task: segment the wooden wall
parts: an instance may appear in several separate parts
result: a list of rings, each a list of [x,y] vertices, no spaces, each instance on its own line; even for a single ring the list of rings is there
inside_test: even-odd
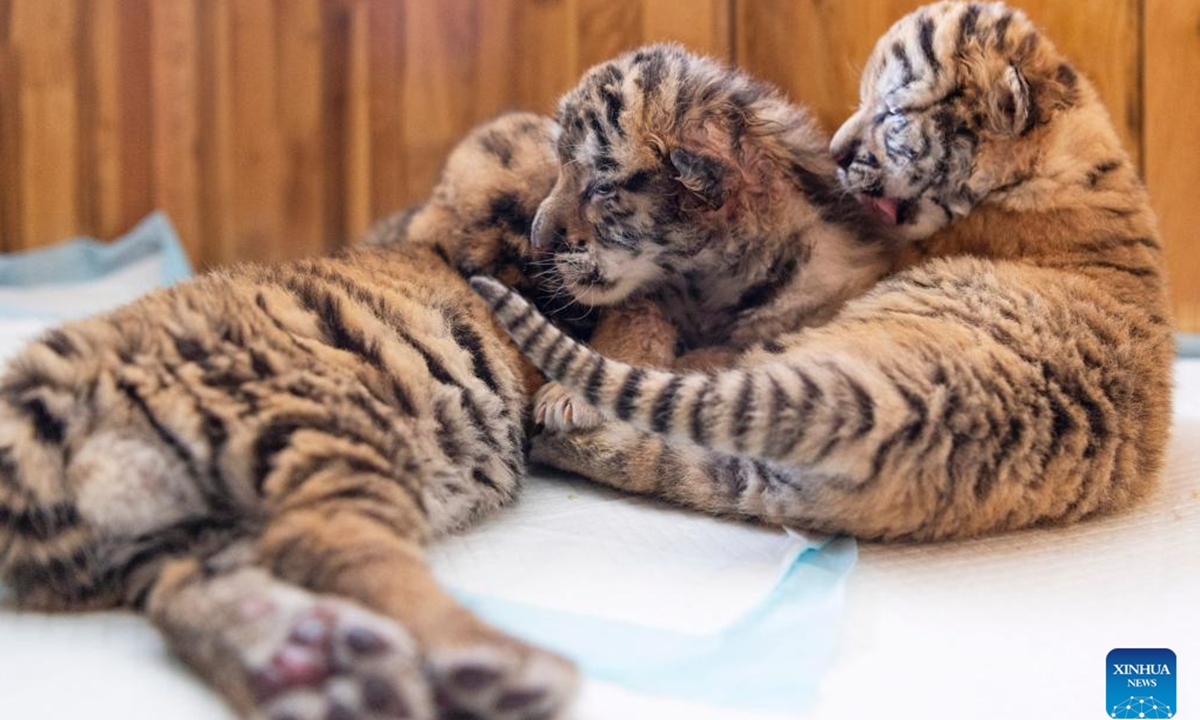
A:
[[[1176,324],[1182,330],[1200,333],[1200,159],[1200,0],[1143,0],[1145,53],[1142,71],[1143,84],[1144,132],[1142,139],[1144,175],[1156,207],[1166,244],[1167,261],[1171,272],[1172,293]]]
[[[168,210],[198,266],[244,259],[278,259],[325,251],[359,234],[379,215],[425,196],[449,147],[474,123],[510,107],[547,111],[586,67],[632,46],[667,38],[743,65],[811,106],[832,130],[854,107],[858,73],[878,34],[919,0],[219,0],[0,0],[0,249],[16,250],[83,233],[112,238],[155,206]],[[1128,146],[1141,164],[1162,217],[1178,321],[1185,329],[1200,330],[1200,253],[1192,251],[1192,228],[1200,225],[1200,204],[1191,199],[1200,183],[1200,126],[1188,119],[1200,113],[1200,0],[1017,0],[1097,83]]]

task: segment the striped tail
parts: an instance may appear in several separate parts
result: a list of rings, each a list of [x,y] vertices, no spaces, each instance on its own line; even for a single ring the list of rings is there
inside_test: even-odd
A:
[[[679,374],[638,367],[608,359],[560,331],[516,293],[491,278],[475,277],[470,282],[524,354],[545,374],[611,416],[653,432],[686,439],[698,445],[722,452],[796,464],[815,463],[860,446],[875,427],[874,403],[862,383],[845,373],[815,367],[810,371],[780,361],[746,370],[727,370],[712,374]]]

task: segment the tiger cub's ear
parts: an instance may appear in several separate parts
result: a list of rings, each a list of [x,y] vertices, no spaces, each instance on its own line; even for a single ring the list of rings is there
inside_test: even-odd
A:
[[[721,208],[729,198],[730,192],[727,180],[731,169],[722,161],[711,155],[682,147],[678,147],[670,151],[668,156],[669,162],[677,173],[676,180],[690,192],[702,200],[708,209],[713,210]]]
[[[1073,68],[1064,62],[1050,68],[1030,62],[1020,68],[1015,64],[1008,65],[999,81],[995,85],[992,100],[993,114],[999,131],[1018,136],[1029,131],[1035,126],[1047,121],[1053,112],[1073,106],[1078,100],[1078,78]]]
[[[993,99],[994,117],[998,130],[1007,134],[1018,135],[1024,133],[1029,127],[1032,116],[1030,91],[1029,86],[1021,72],[1013,65],[1009,65],[997,85]]]

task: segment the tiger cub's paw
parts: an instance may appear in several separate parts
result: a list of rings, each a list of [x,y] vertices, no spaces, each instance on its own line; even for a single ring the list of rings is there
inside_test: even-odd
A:
[[[577,693],[578,673],[570,662],[554,653],[527,645],[511,638],[498,638],[494,641],[432,651],[427,657],[427,669],[435,689],[440,718],[444,720],[557,720],[563,717]]]
[[[591,429],[601,425],[607,420],[598,410],[570,393],[565,387],[555,382],[548,382],[536,394],[533,401],[533,418],[536,424],[543,426],[547,432],[562,432]]]
[[[262,620],[278,623],[266,645],[256,648],[248,669],[249,685],[257,707],[256,717],[266,720],[431,720],[434,716],[432,697],[421,670],[416,646],[401,626],[346,601],[328,597],[316,597],[316,603],[297,611],[260,603],[252,612],[263,612]]]

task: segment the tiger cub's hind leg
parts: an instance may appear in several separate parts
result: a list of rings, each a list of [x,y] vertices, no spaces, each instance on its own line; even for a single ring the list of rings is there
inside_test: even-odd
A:
[[[399,625],[342,598],[316,594],[279,580],[252,564],[222,570],[193,559],[179,559],[166,564],[148,601],[148,614],[175,652],[195,670],[210,680],[245,717],[267,720],[369,720],[400,719],[425,720],[434,716],[433,705],[414,641]]]
[[[420,545],[373,518],[349,512],[306,510],[285,514],[266,531],[261,554],[277,574],[320,591],[350,597],[399,622],[412,633],[422,651],[427,675],[443,717],[468,717],[483,720],[531,720],[557,717],[575,695],[576,672],[569,662],[552,653],[533,647],[489,627],[440,588],[427,566]]]

